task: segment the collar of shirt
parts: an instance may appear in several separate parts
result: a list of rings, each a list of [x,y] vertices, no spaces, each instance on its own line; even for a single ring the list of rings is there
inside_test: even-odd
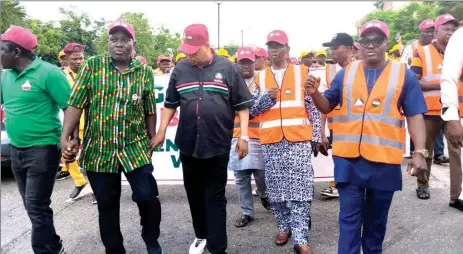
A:
[[[436,42],[433,42],[432,44],[441,55],[444,55],[445,51],[439,48],[439,47]]]
[[[12,70],[12,73],[14,73],[16,77],[17,78],[18,78],[24,75],[28,72],[37,68],[38,68],[42,61],[42,60],[38,59],[40,58],[35,57],[32,61],[22,72],[18,74],[15,70]]]
[[[132,72],[136,69],[141,67],[144,65],[139,61],[138,61],[131,57],[129,61],[130,61],[129,66],[129,68],[122,73],[127,73]],[[111,64],[114,67],[119,70],[115,64],[114,65],[113,58],[110,56],[108,57]]]

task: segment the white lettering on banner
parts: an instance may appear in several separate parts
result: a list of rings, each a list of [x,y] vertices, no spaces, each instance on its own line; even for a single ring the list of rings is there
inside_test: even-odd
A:
[[[153,174],[159,184],[183,184],[183,177],[181,163],[179,157],[179,151],[174,141],[179,121],[179,110],[178,108],[167,130],[166,135],[166,139],[160,150],[153,152],[152,161],[154,168]],[[312,157],[314,172],[314,177],[316,182],[330,181],[334,179],[334,166],[330,150],[330,155],[326,157],[320,155],[316,157]],[[157,130],[159,127],[160,121],[164,106],[165,93],[169,82],[170,74],[164,74],[156,76],[155,81],[157,96],[156,95],[157,111]],[[407,131],[406,141],[405,156],[409,156],[409,136]],[[290,107],[298,104],[301,101],[291,101],[289,102],[285,102],[281,105]],[[234,182],[233,171],[228,171],[228,183],[233,184]],[[122,176],[122,185],[129,185],[123,173]],[[64,114],[60,111],[60,120]],[[325,132],[325,133],[329,133],[327,126]],[[279,126],[282,121],[278,121]],[[292,124],[290,121],[286,124]],[[301,119],[295,119],[301,121]]]

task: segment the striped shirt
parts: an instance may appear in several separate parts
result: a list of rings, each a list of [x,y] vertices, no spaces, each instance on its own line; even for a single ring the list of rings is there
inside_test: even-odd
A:
[[[145,115],[156,115],[155,89],[152,69],[136,60],[131,62],[129,69],[121,73],[113,64],[109,55],[91,57],[78,74],[76,82],[70,98],[69,105],[81,109],[85,109],[85,129],[80,163],[85,170],[94,172],[117,173],[121,164],[125,172],[130,172],[137,168],[151,163],[151,157],[149,147],[149,139],[145,125]]]

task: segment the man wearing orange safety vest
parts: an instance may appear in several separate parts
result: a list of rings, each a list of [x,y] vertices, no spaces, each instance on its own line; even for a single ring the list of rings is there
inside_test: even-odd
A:
[[[444,129],[444,135],[449,136],[444,127],[444,122],[441,116],[442,105],[440,101],[441,93],[440,94],[441,87],[440,82],[444,53],[450,37],[461,23],[450,14],[444,14],[435,19],[436,42],[418,49],[412,63],[411,69],[415,72],[417,77],[420,81],[423,93],[429,110],[425,117],[427,139],[426,140],[426,148],[429,150],[434,148],[436,138],[440,131]],[[448,148],[450,160],[450,206],[463,211],[463,201],[459,199],[461,192],[462,176],[461,147],[448,141]],[[418,187],[416,191],[419,199],[430,199],[429,186],[429,180],[432,161],[432,155],[427,157],[427,170],[419,173],[417,180]]]
[[[318,90],[321,81],[313,76],[309,76],[306,82],[306,88],[310,93],[317,108],[323,113],[327,114],[340,105],[338,112],[333,121],[333,156],[336,186],[339,192],[340,204],[339,223],[340,229],[338,253],[360,253],[360,248],[363,247],[363,253],[381,253],[387,225],[388,212],[395,191],[401,190],[402,182],[401,163],[403,159],[405,143],[405,118],[407,118],[408,128],[417,148],[407,170],[412,175],[426,168],[425,128],[422,114],[427,111],[420,85],[413,72],[406,68],[405,64],[385,60],[385,54],[388,47],[389,30],[386,24],[376,19],[361,26],[359,43],[362,48],[364,60],[355,61],[337,73],[329,89],[322,95]]]
[[[353,39],[348,33],[337,33],[330,42],[323,43],[322,47],[329,47],[331,51],[334,64],[326,64],[326,69],[310,72],[314,77],[320,78],[320,83],[319,92],[322,93],[330,88],[331,83],[338,72],[343,68],[350,64],[352,60],[352,48],[354,44]],[[339,109],[337,106],[333,111],[326,115],[322,113],[322,135],[324,148],[327,150],[331,146],[333,125],[332,121]],[[321,191],[321,196],[332,197],[339,197],[338,190],[336,189],[334,181],[330,181],[328,188]],[[328,121],[328,128],[330,131],[329,139],[328,140],[325,134],[325,125]]]
[[[256,47],[255,52],[256,59],[255,62],[255,70],[258,71],[265,69],[266,65],[266,60],[268,57],[267,51],[263,48]]]
[[[261,145],[259,139],[259,117],[249,118],[248,127],[248,134],[249,138],[248,147],[248,155],[240,160],[237,151],[236,145],[240,137],[240,124],[239,117],[235,116],[234,128],[229,161],[228,168],[234,172],[235,183],[237,187],[238,191],[239,200],[243,215],[235,222],[235,227],[246,227],[254,218],[254,211],[251,181],[251,175],[253,175],[257,186],[257,193],[260,195],[262,204],[267,210],[271,210],[266,193],[264,162]],[[255,75],[255,51],[249,47],[243,47],[238,49],[237,54],[237,65],[241,75],[244,79],[245,83],[249,87],[254,79]]]
[[[320,113],[315,107],[310,97],[304,89],[304,81],[308,73],[307,67],[303,65],[295,65],[288,63],[289,51],[288,38],[285,32],[280,30],[275,30],[268,34],[267,39],[268,53],[271,59],[271,66],[258,73],[251,88],[256,103],[250,109],[250,115],[259,116],[260,126],[259,134],[265,162],[267,192],[273,212],[277,222],[278,230],[274,243],[279,246],[285,245],[292,234],[295,252],[305,254],[312,253],[308,245],[308,236],[310,225],[310,209],[314,194],[314,175],[311,163],[312,140],[318,150],[321,142],[321,124]]]

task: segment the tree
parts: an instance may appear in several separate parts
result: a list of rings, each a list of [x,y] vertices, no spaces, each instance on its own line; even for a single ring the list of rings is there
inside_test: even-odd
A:
[[[384,6],[384,1],[376,1],[374,4],[374,6],[378,9],[383,10]]]
[[[437,5],[437,14],[440,15],[444,14],[449,13],[456,18],[460,20],[463,20],[463,2],[453,1],[439,1],[434,3]]]
[[[48,22],[44,23],[39,20],[33,19],[27,19],[25,25],[29,30],[37,36],[38,43],[38,47],[35,51],[37,55],[38,55],[44,60],[57,65],[58,60],[57,57],[59,52],[63,47],[63,43],[62,43],[65,39],[65,35],[63,31],[56,27],[52,22]]]
[[[222,47],[226,50],[227,50],[228,54],[231,56],[235,55],[239,47],[240,46],[236,45],[230,44],[231,45],[226,45]]]
[[[26,13],[25,8],[19,5],[19,1],[15,0],[1,0],[0,3],[0,31],[4,31],[10,27],[12,25],[16,25],[23,26],[24,24],[24,20],[26,16]]]

